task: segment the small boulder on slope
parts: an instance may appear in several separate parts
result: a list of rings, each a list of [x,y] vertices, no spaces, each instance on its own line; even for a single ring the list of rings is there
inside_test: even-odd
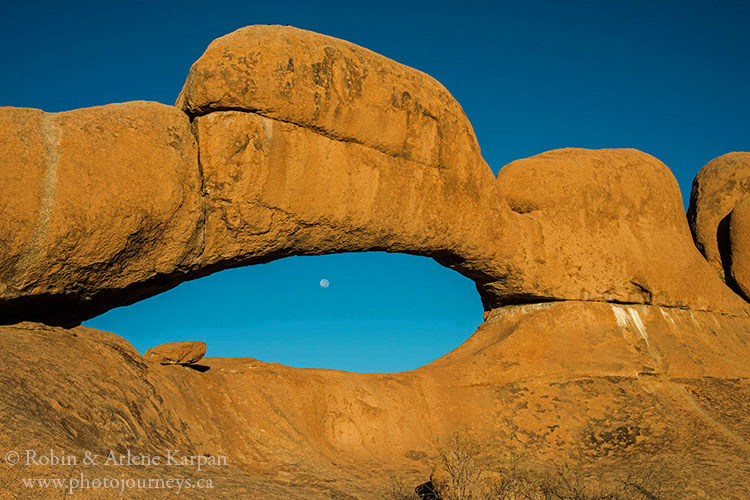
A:
[[[174,342],[162,344],[151,348],[144,353],[144,358],[148,361],[157,362],[163,365],[172,365],[177,364],[184,365],[188,365],[196,363],[205,355],[207,347],[205,343],[201,341],[184,341],[180,342]]]

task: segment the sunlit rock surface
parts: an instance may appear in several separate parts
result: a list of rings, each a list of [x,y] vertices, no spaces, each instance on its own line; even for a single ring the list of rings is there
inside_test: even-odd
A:
[[[469,425],[498,458],[522,452],[549,463],[580,462],[595,474],[607,468],[629,471],[659,463],[683,483],[688,498],[749,498],[750,469],[748,305],[735,291],[746,294],[743,190],[721,186],[742,184],[743,154],[718,158],[721,176],[704,167],[695,184],[691,212],[694,247],[674,176],[658,159],[634,150],[560,149],[510,163],[495,177],[482,158],[470,124],[449,92],[431,77],[344,41],[291,27],[247,27],[214,41],[192,68],[175,107],[138,101],[59,113],[0,107],[0,324],[0,450],[61,449],[74,454],[136,451],[153,455],[176,449],[191,457],[225,457],[226,463],[204,471],[179,469],[184,478],[213,478],[212,497],[303,498],[369,498],[377,496],[391,471],[407,476],[416,486],[427,479],[436,459],[435,439]],[[199,366],[151,364],[118,335],[76,326],[80,321],[222,269],[265,262],[287,256],[380,250],[426,255],[474,280],[485,307],[485,321],[463,345],[428,365],[400,374],[368,374],[293,368],[248,358],[202,358]],[[722,281],[727,268],[711,241],[729,212],[734,290]],[[0,463],[0,491],[28,498],[21,480],[29,471]],[[126,467],[107,470],[142,478],[163,476],[174,469]],[[37,475],[96,474],[94,467],[35,468]],[[95,498],[119,497],[120,492],[98,490]],[[732,179],[714,188],[713,178]]]

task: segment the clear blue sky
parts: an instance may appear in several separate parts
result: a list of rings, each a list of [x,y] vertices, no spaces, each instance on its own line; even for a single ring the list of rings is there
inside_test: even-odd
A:
[[[212,39],[249,24],[288,24],[346,39],[433,75],[460,101],[475,129],[486,160],[496,170],[512,160],[559,147],[635,147],[656,156],[674,171],[686,199],[693,176],[706,161],[732,150],[750,150],[750,1],[702,1],[438,2],[263,2],[181,1],[73,2],[8,2],[2,7],[0,105],[35,107],[53,111],[139,99],[173,103],[191,66]],[[482,319],[479,298],[469,280],[422,257],[381,254],[350,254],[287,259],[266,265],[227,271],[188,284],[130,307],[117,309],[87,323],[122,335],[142,351],[159,342],[183,339],[207,340],[210,355],[247,356],[294,365],[370,371],[393,371],[418,367],[462,343]],[[332,283],[327,290],[317,285],[323,277]]]

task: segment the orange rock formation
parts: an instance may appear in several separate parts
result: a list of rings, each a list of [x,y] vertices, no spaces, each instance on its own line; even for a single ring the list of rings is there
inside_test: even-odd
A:
[[[746,202],[735,178],[745,176],[743,152],[717,159],[721,174],[706,166],[695,181],[690,213],[695,247],[675,179],[665,164],[636,150],[561,149],[510,163],[494,179],[460,105],[431,77],[352,44],[295,28],[253,25],[214,41],[192,68],[175,107],[141,101],[59,113],[13,108],[0,108],[0,183],[0,351],[0,450],[59,448],[74,454],[112,450],[155,454],[177,449],[189,457],[225,457],[227,462],[206,472],[184,467],[179,474],[196,480],[208,474],[217,483],[211,498],[375,498],[389,471],[404,474],[416,483],[426,480],[435,457],[435,438],[469,425],[499,457],[521,450],[547,462],[575,460],[598,470],[634,468],[660,462],[683,481],[688,498],[750,498],[748,306],[726,283],[716,232],[730,211],[732,275],[747,298]],[[485,308],[485,322],[460,348],[423,367],[397,374],[365,374],[292,368],[247,358],[203,358],[201,368],[149,363],[121,337],[75,325],[110,308],[136,301],[211,272],[290,256],[371,250],[425,254],[475,281]],[[5,463],[0,470],[0,487],[10,495],[30,496],[20,480],[29,473]],[[118,466],[110,470],[145,477],[174,472],[166,466],[149,469]],[[95,467],[40,468],[45,474],[98,473]],[[101,498],[119,493],[99,490],[86,495]]]

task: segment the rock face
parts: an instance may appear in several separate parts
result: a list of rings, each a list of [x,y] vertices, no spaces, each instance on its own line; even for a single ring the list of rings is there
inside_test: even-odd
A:
[[[394,471],[413,486],[425,482],[436,459],[435,440],[469,424],[498,460],[519,452],[555,464],[575,459],[601,470],[644,470],[658,463],[686,489],[674,498],[745,498],[750,493],[746,415],[750,409],[749,367],[746,361],[750,326],[746,320],[705,312],[572,301],[498,308],[464,345],[433,363],[407,373],[365,374],[288,367],[247,358],[203,358],[207,371],[179,370],[144,361],[136,350],[119,336],[82,327],[63,329],[28,323],[0,327],[3,368],[0,372],[0,448],[47,450],[51,447],[73,455],[131,450],[134,454],[159,455],[177,448],[186,456],[225,456],[226,467],[180,468],[180,477],[214,479],[213,497],[312,498],[376,498]],[[29,476],[31,468],[0,465],[0,488],[25,499],[21,478]],[[174,467],[107,467],[112,477],[173,477]],[[75,473],[97,478],[103,468],[33,467],[34,475],[53,477]],[[102,490],[100,498],[121,493]]]
[[[487,312],[502,305],[555,300],[643,303],[746,315],[746,303],[726,288],[694,250],[680,206],[679,190],[670,171],[653,157],[631,150],[558,150],[509,164],[495,179],[480,154],[472,129],[459,105],[441,85],[427,75],[344,41],[293,28],[269,26],[244,28],[215,41],[191,69],[176,107],[139,102],[53,114],[12,108],[0,109],[0,150],[4,163],[0,175],[9,188],[0,195],[0,214],[10,222],[0,229],[0,323],[31,320],[67,326],[220,269],[265,262],[286,256],[378,250],[426,255],[474,280]]]
[[[695,243],[717,273],[723,278],[730,277],[728,256],[729,248],[729,215],[739,202],[750,196],[750,152],[734,152],[719,157],[706,164],[699,172],[693,182],[688,217]]]
[[[482,181],[490,172],[482,163],[478,146],[471,126],[459,104],[441,84],[427,75],[346,41],[291,27],[273,26],[248,26],[215,40],[190,70],[186,83],[177,101],[177,106],[193,116],[224,110],[248,111],[314,131],[338,141],[357,143],[387,155],[430,167],[450,169],[460,178],[475,177]]]
[[[613,149],[593,150],[571,148],[552,151],[510,163],[499,171],[496,183],[501,195],[518,215],[517,224],[523,228],[523,253],[513,259],[515,279],[498,291],[500,295],[519,294],[541,297],[664,305],[709,310],[738,310],[743,307],[735,295],[718,281],[693,244],[686,222],[677,181],[665,165],[650,155],[631,149]]]
[[[200,198],[200,181],[194,141],[187,117],[173,107],[147,102],[133,102],[57,113],[15,108],[0,108],[0,148],[3,157],[0,177],[4,189],[0,197],[0,285],[0,321],[9,323],[30,315],[50,323],[73,323],[100,313],[125,300],[131,301],[150,295],[152,286],[165,276],[181,272],[183,265],[199,252],[200,226],[203,220]]]
[[[195,119],[206,195],[206,235],[203,266],[220,266],[248,264],[282,256],[373,250],[398,251],[430,256],[481,282],[484,274],[493,272],[493,236],[502,241],[502,227],[513,225],[500,223],[506,215],[492,216],[492,178],[488,168],[487,183],[478,185],[448,169],[440,169],[389,156],[356,143],[336,141],[304,128],[251,113],[233,111],[212,113]]]
[[[176,364],[187,365],[194,364],[201,360],[205,354],[207,347],[204,342],[196,341],[183,341],[162,344],[149,349],[143,354],[144,359],[164,365],[172,365]]]
[[[729,282],[744,296],[746,300],[750,301],[750,195],[734,207],[729,217],[729,253],[728,258],[729,262],[730,276]]]

